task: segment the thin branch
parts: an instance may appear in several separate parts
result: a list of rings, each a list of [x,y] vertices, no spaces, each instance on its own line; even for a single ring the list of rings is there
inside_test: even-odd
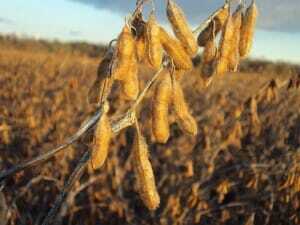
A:
[[[232,208],[246,206],[247,204],[248,203],[238,202],[234,202],[230,203],[227,203],[229,204],[219,206],[211,209],[200,211],[198,212],[202,215],[206,215],[209,214],[213,212],[215,212],[229,208]]]
[[[40,175],[32,179],[27,183],[25,187],[20,190],[18,194],[15,198],[16,199],[18,199],[25,195],[30,189],[33,185],[42,181],[50,181],[54,183],[59,190],[61,187],[61,185],[59,185],[59,180],[58,180],[54,178]]]
[[[82,184],[76,189],[73,191],[69,198],[75,198],[75,196],[76,196],[85,189],[99,181],[99,179],[102,177],[99,175],[97,176],[93,176],[86,182]]]
[[[62,205],[68,194],[77,180],[79,180],[83,174],[85,168],[88,162],[91,155],[89,151],[88,151],[86,152],[85,152],[81,159],[79,161],[75,169],[70,176],[63,189],[59,195],[56,199],[54,205],[49,212],[42,224],[43,225],[48,225],[53,224],[56,217]]]

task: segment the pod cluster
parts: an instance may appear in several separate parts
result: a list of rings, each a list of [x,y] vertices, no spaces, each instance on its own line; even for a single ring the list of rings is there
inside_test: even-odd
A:
[[[193,116],[184,95],[180,82],[184,77],[185,73],[193,68],[192,59],[197,55],[199,47],[205,47],[202,56],[201,75],[208,82],[213,75],[223,74],[229,71],[237,71],[240,59],[245,57],[249,54],[252,44],[257,12],[256,6],[254,1],[244,13],[244,8],[241,4],[234,13],[230,14],[230,6],[226,4],[216,12],[207,27],[196,37],[190,27],[182,9],[172,0],[167,0],[166,14],[173,31],[174,36],[168,32],[159,24],[153,10],[149,15],[148,20],[144,20],[141,9],[137,9],[132,17],[127,20],[115,43],[105,55],[99,65],[96,79],[90,89],[88,96],[89,102],[102,107],[102,115],[95,129],[91,161],[92,169],[98,169],[102,167],[108,155],[109,147],[113,137],[113,131],[109,114],[108,97],[111,93],[114,82],[119,83],[119,96],[127,101],[135,102],[140,95],[139,78],[139,64],[147,65],[159,73],[152,98],[152,133],[156,143],[166,143],[170,136],[170,114],[175,115],[175,122],[184,133],[195,137],[198,132],[197,121]],[[146,207],[152,211],[160,205],[160,197],[156,189],[154,173],[149,159],[148,146],[138,126],[138,122],[135,117],[136,131],[132,148],[133,164],[136,177],[138,192]],[[253,109],[253,123],[258,124],[259,122]],[[220,35],[220,41],[217,45],[217,35]]]
[[[240,62],[240,60],[248,56],[251,50],[253,41],[254,34],[258,12],[255,0],[253,0],[246,10],[243,3],[239,4],[236,10],[231,14],[229,5],[227,2],[224,6],[217,10],[207,27],[198,35],[198,45],[205,48],[204,49],[201,66],[201,77],[206,80],[214,75],[223,75],[228,72],[237,72]]]

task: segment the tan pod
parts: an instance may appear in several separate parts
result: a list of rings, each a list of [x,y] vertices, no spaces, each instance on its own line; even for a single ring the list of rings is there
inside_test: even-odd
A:
[[[236,72],[238,69],[239,64],[240,60],[239,48],[240,40],[240,36],[242,20],[242,16],[243,8],[242,6],[238,6],[238,9],[236,10],[232,16],[232,21],[234,29],[234,33],[232,37],[232,46],[231,53],[229,59],[229,71]]]
[[[159,207],[160,202],[160,198],[156,188],[155,179],[151,163],[150,164],[149,158],[148,147],[144,137],[136,133],[133,145],[133,163],[137,181],[138,191],[142,200],[146,207],[150,210],[154,210]]]
[[[132,26],[132,31],[134,34],[136,41],[136,53],[138,62],[142,62],[144,60],[146,51],[146,36],[145,38],[146,32],[146,23],[143,18],[142,12],[138,12],[131,24]]]
[[[181,70],[191,70],[193,66],[191,58],[189,56],[184,49],[180,42],[176,39],[172,37],[162,28],[160,28],[160,39],[163,47],[167,54],[170,56],[174,63],[176,69]]]
[[[253,40],[255,29],[258,14],[258,10],[255,1],[253,0],[251,4],[246,11],[245,16],[244,14],[242,20],[241,35],[239,51],[241,57],[247,57],[249,54],[251,50],[253,42]]]
[[[220,28],[216,30],[219,31],[220,31],[225,24],[228,18],[229,14],[229,5],[227,4],[225,4],[220,10],[217,14],[214,19],[217,25],[217,27],[218,27]]]
[[[128,100],[136,100],[138,96],[139,92],[139,86],[138,73],[138,69],[137,64],[135,64],[130,67],[130,71],[131,70],[128,74],[130,74],[126,80],[122,80],[120,81],[121,85],[121,93],[120,95],[123,99]]]
[[[173,95],[172,97],[173,101],[173,106],[174,110],[177,120],[177,122],[179,126],[183,131],[192,136],[196,136],[198,132],[197,122],[196,121],[193,117],[189,111],[189,109],[184,97],[184,94],[180,85],[175,79],[173,82],[173,87],[172,91]]]
[[[133,64],[137,62],[134,60],[136,56],[136,43],[134,38],[128,25],[126,24],[123,29],[120,35],[119,36],[114,55],[114,61],[112,69],[112,72],[115,79],[120,80],[125,80],[129,76],[128,72]]]
[[[197,42],[190,27],[189,26],[183,11],[182,10],[174,1],[170,0],[168,0],[167,7],[167,15],[172,27],[175,34],[175,35],[181,43],[186,51],[189,55],[190,57],[194,57],[197,54],[198,48]]]
[[[155,68],[155,69],[159,69],[162,63],[163,55],[163,51],[159,36],[160,34],[160,27],[157,22],[154,14],[152,12],[146,25],[146,52],[148,60],[151,66]]]
[[[104,163],[106,159],[108,154],[108,150],[110,146],[111,139],[113,135],[113,134],[110,122],[106,113],[105,111],[98,122],[97,126],[95,131],[94,142],[91,159],[92,169],[97,169],[101,168]]]
[[[213,19],[205,29],[198,35],[198,40],[197,38],[198,45],[204,47],[210,39],[218,34],[225,24],[229,15],[229,8],[228,4],[225,4],[223,7],[218,10],[218,12]],[[213,30],[215,30],[215,34],[213,34]],[[214,25],[215,27],[215,28],[213,27]]]
[[[232,48],[232,47],[234,43],[233,42],[234,28],[231,15],[229,16],[225,25],[222,32],[222,35],[220,43],[218,55],[217,57],[215,70],[214,75],[222,75],[229,71],[229,61]]]
[[[153,97],[152,104],[152,132],[155,138],[155,141],[159,143],[166,143],[168,140],[170,135],[169,120],[169,106],[171,102],[172,88],[171,80],[169,72],[166,69],[166,71],[162,76],[161,80],[158,81]]]
[[[115,79],[120,81],[122,88],[121,86],[122,93],[121,91],[121,96],[128,100],[135,100],[137,97],[139,92],[138,77],[138,68],[136,50],[136,43],[130,29],[126,24],[122,32],[119,37],[115,52],[114,59],[115,61],[113,65],[113,76]]]
[[[217,52],[217,48],[215,42],[216,41],[212,38],[206,43],[202,57],[201,64],[201,76],[204,80],[205,82],[213,75],[214,71],[215,61]]]
[[[108,94],[110,89],[113,82],[113,78],[111,76],[110,72],[110,68],[112,61],[113,57],[113,53],[109,52],[102,60],[99,65],[98,67],[96,80],[94,82],[88,93],[88,99],[89,103],[93,104],[94,103],[100,103],[101,100],[105,100]]]

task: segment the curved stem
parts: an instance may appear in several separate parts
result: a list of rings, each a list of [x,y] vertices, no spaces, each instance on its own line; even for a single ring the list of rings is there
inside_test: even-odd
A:
[[[63,189],[56,199],[54,205],[49,212],[43,222],[42,225],[48,225],[53,224],[57,214],[59,213],[61,207],[69,192],[70,192],[76,181],[80,179],[89,160],[91,155],[89,151],[86,151],[79,161],[76,167],[70,176]]]

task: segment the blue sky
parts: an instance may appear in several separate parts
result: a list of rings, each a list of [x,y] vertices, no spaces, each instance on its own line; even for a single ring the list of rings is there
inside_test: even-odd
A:
[[[56,39],[67,41],[82,40],[97,43],[106,43],[117,36],[121,29],[124,23],[124,16],[129,13],[135,3],[135,0],[38,0],[1,0],[0,15],[0,33],[14,33],[32,36],[39,38]],[[256,57],[277,60],[289,61],[300,63],[300,15],[297,14],[300,10],[300,0],[287,0],[283,1],[275,0],[260,0],[259,4],[260,8],[259,27],[256,33],[252,57]],[[182,5],[192,24],[202,20],[221,4],[222,0],[209,0],[205,1],[193,0],[177,0],[178,4]],[[156,0],[159,17],[165,22],[161,5],[166,0]]]

